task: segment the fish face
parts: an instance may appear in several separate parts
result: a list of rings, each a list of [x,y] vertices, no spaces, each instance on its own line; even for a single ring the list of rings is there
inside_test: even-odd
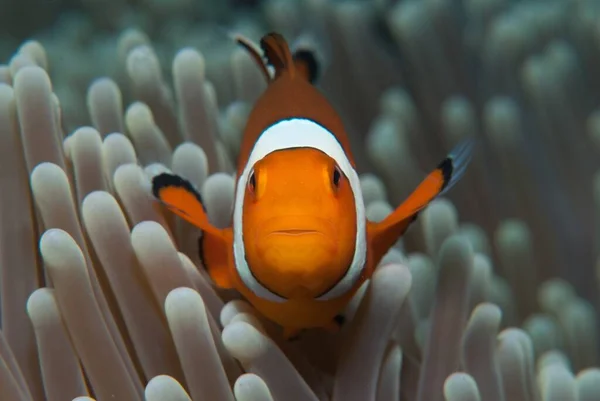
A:
[[[246,259],[253,276],[266,288],[282,297],[290,299],[305,298],[315,298],[334,286],[345,274],[352,261],[354,255],[357,225],[354,196],[349,182],[333,159],[322,152],[312,148],[295,148],[273,152],[255,164],[249,176],[244,201],[243,234]]]

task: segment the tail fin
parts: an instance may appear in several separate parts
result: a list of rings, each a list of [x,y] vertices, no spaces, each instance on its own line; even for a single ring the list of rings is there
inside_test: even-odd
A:
[[[314,53],[310,50],[303,48],[299,49],[292,54],[288,44],[284,37],[278,33],[268,33],[261,38],[260,45],[260,50],[249,40],[239,35],[235,37],[236,42],[245,48],[261,69],[268,82],[273,81],[287,71],[292,78],[299,76],[312,83],[316,80],[318,73],[318,63]],[[272,78],[267,66],[268,64],[274,68],[274,75]]]

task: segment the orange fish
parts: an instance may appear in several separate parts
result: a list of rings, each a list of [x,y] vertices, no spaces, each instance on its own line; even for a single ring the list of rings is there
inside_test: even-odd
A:
[[[268,82],[268,88],[256,102],[245,126],[238,163],[232,226],[222,229],[211,226],[199,194],[189,182],[175,175],[164,173],[153,178],[153,194],[170,210],[204,231],[199,245],[202,262],[215,284],[222,289],[236,289],[265,316],[283,327],[285,338],[295,337],[302,329],[320,327],[337,332],[344,320],[341,313],[363,282],[371,277],[380,260],[428,204],[458,181],[470,160],[472,141],[462,143],[430,173],[409,197],[383,221],[376,223],[367,220],[359,179],[344,127],[336,111],[314,85],[318,67],[314,55],[305,50],[292,53],[282,35],[271,33],[262,38],[260,44],[263,54],[244,38],[237,38],[257,62]],[[266,64],[274,68],[273,75]]]

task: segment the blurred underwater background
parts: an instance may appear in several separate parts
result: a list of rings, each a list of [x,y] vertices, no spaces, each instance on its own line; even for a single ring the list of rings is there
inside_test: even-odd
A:
[[[600,401],[600,73],[600,0],[0,0],[0,401],[166,400],[501,401]],[[433,202],[387,255],[376,273],[348,308],[346,325],[338,335],[312,330],[296,342],[284,342],[278,329],[233,292],[214,289],[198,257],[198,230],[159,207],[148,194],[149,179],[159,172],[170,170],[190,180],[201,191],[213,224],[223,227],[230,223],[236,161],[246,117],[267,84],[252,58],[230,38],[237,33],[256,41],[269,31],[281,32],[293,46],[315,49],[320,63],[319,87],[340,113],[352,142],[369,219],[378,221],[391,212],[460,140],[473,136],[478,139],[472,163],[462,180],[447,195]]]

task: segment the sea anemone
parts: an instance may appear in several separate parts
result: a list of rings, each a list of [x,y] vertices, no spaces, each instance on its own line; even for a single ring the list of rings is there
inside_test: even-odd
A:
[[[598,401],[600,382],[596,262],[598,255],[599,201],[600,89],[600,8],[595,0],[549,1],[471,0],[375,1],[273,0],[242,6],[240,0],[200,6],[190,1],[142,1],[142,14],[127,2],[83,2],[84,14],[64,15],[53,29],[30,35],[31,26],[3,25],[28,37],[0,68],[0,401],[169,400],[496,401]],[[319,86],[341,113],[356,153],[368,218],[382,220],[457,142],[469,136],[479,139],[473,161],[463,180],[445,197],[435,200],[392,249],[346,310],[347,323],[338,335],[312,329],[293,342],[283,340],[280,328],[263,317],[235,292],[216,289],[197,255],[199,230],[165,210],[150,194],[150,178],[168,170],[187,178],[202,193],[212,224],[223,227],[230,223],[234,184],[233,173],[245,119],[266,84],[245,51],[235,47],[227,32],[241,33],[255,40],[270,30],[280,31],[297,46],[311,46],[318,51],[323,71]]]

